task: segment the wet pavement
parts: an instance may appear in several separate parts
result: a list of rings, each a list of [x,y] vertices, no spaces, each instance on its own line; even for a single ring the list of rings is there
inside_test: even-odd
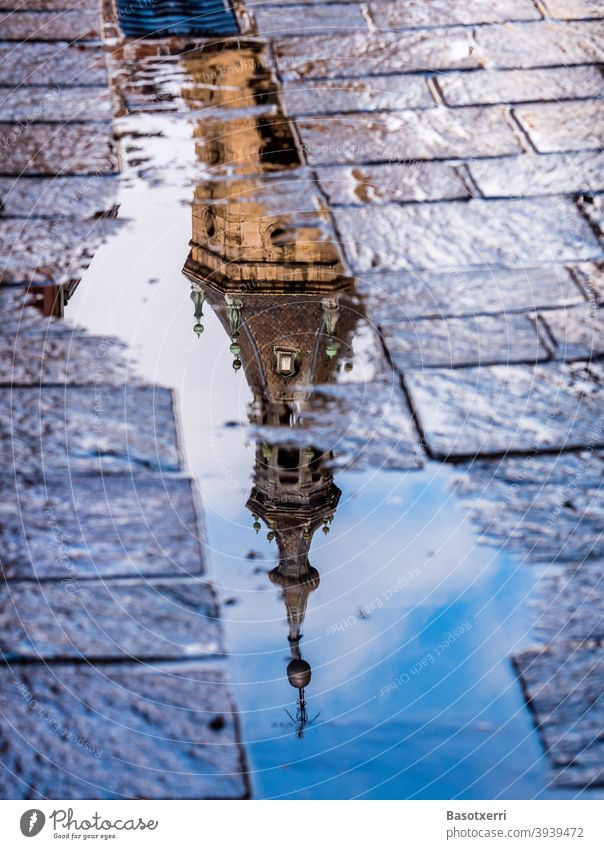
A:
[[[48,42],[0,43],[0,58],[14,50],[23,71],[2,60],[4,158],[0,236],[7,250],[0,295],[9,317],[2,338],[3,569],[4,795],[189,797],[382,798],[546,798],[602,795],[602,632],[601,565],[603,425],[600,101],[600,4],[514,1],[497,3],[237,4],[241,38],[205,42],[189,38],[114,41],[116,20],[104,20],[105,41],[74,43],[40,12],[18,12],[15,33],[35,14]],[[11,93],[22,75],[44,91]],[[61,88],[60,106],[52,109],[52,85]]]

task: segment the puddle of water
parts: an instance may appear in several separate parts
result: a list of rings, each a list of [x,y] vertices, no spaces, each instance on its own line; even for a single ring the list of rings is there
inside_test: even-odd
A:
[[[200,172],[191,131],[185,122],[158,118],[165,137],[138,141],[148,162],[160,163],[161,179],[139,179],[133,172],[125,183],[120,214],[132,220],[97,256],[69,305],[69,317],[97,334],[106,333],[127,341],[139,375],[178,390],[187,465],[202,489],[211,577],[221,594],[230,653],[229,661],[256,796],[299,798],[499,798],[575,795],[547,789],[548,769],[508,657],[531,634],[528,608],[534,577],[504,552],[478,545],[469,522],[451,493],[452,471],[431,463],[418,470],[416,453],[407,449],[408,423],[359,414],[354,392],[398,391],[360,304],[347,289],[321,205],[275,211],[258,194],[242,200],[236,186],[206,181],[198,185],[191,220],[192,175]],[[263,164],[286,173],[293,164],[265,146],[264,128],[251,116],[232,134],[228,156],[223,146],[213,161],[226,173],[235,159],[247,174]],[[335,421],[332,408],[317,406],[308,382],[343,388]],[[207,149],[208,124],[196,129],[197,152]],[[337,470],[339,449],[344,445],[349,467],[361,470]],[[184,264],[198,301],[193,305],[182,272]],[[206,316],[191,315],[204,296]],[[178,141],[178,168],[172,168],[173,142]],[[199,340],[193,333],[193,324],[204,324]],[[298,294],[283,294],[293,284]]]

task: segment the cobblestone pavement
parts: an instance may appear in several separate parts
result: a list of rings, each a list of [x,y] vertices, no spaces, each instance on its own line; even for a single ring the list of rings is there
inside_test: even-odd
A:
[[[172,391],[138,381],[118,344],[111,337],[92,337],[59,317],[99,245],[125,223],[115,217],[119,163],[98,0],[21,2],[14,12],[2,12],[0,55],[0,243],[2,247],[0,302],[4,319],[0,336],[0,547],[4,581],[0,589],[1,652],[5,662],[0,670],[0,795],[4,798],[239,798],[248,794],[237,716],[221,662],[225,652],[215,591],[206,578],[195,483],[184,472]]]
[[[602,79],[599,67],[604,29],[604,3],[504,0],[493,3],[427,2],[253,4],[248,9],[244,25],[266,41],[267,61],[279,82],[284,115],[292,122],[304,157],[332,213],[342,250],[409,403],[428,457],[459,464],[459,491],[485,540],[511,546],[539,569],[538,633],[542,642],[513,660],[554,770],[554,783],[575,787],[604,785],[601,736],[604,615],[601,586],[602,558],[604,410],[602,244],[601,192],[604,186]]]
[[[360,293],[380,349],[400,380],[400,468],[417,467],[419,458],[456,464],[459,494],[485,541],[510,546],[539,572],[538,643],[513,660],[551,762],[555,781],[564,786],[604,785],[601,736],[604,606],[601,600],[604,436],[602,223],[601,78],[599,66],[604,7],[598,0],[498,0],[494,2],[237,3],[241,35],[224,53],[238,51],[246,83],[225,110],[227,72],[217,59],[181,97],[182,73],[162,45],[118,45],[111,53],[114,113],[210,111],[196,135],[199,156],[211,176],[257,192],[270,179],[275,204],[299,227],[304,203],[328,212],[326,227]],[[182,475],[169,392],[144,385],[127,390],[133,410],[123,419],[124,366],[117,350],[102,361],[103,414],[98,442],[87,437],[94,423],[99,341],[21,316],[22,284],[34,281],[38,300],[60,282],[67,296],[98,243],[118,226],[112,183],[119,159],[109,119],[111,110],[94,1],[89,0],[58,29],[52,15],[20,6],[0,47],[2,173],[0,241],[10,257],[0,272],[10,318],[2,338],[2,369],[15,361],[17,390],[0,389],[0,402],[15,422],[1,442],[8,499],[3,528],[7,579],[2,649],[12,660],[41,654],[53,663],[3,672],[22,696],[22,712],[9,694],[3,713],[26,739],[39,740],[48,732],[28,707],[34,696],[52,718],[57,678],[70,682],[82,667],[73,663],[76,618],[67,622],[60,581],[109,579],[83,603],[107,624],[102,633],[90,632],[81,653],[110,662],[107,676],[86,665],[88,704],[74,698],[61,727],[101,751],[84,795],[107,786],[114,795],[178,795],[184,792],[178,773],[199,772],[195,797],[218,785],[221,796],[246,793],[231,699],[217,669],[196,661],[181,678],[176,666],[140,669],[122,656],[163,658],[214,657],[221,647],[211,587],[204,580],[191,485]],[[174,737],[201,745],[142,750],[141,762],[158,757],[174,783],[150,788],[141,772],[116,776],[111,759],[121,745],[137,747],[126,726],[149,736],[166,720]],[[52,796],[45,760],[34,761],[12,742],[2,791],[21,796],[33,784]],[[141,574],[141,602],[159,622],[157,633],[143,636],[134,628],[116,649],[113,598],[128,612]],[[131,718],[113,736],[111,694],[128,668]],[[59,731],[48,760],[75,758],[72,775],[84,774],[87,751]],[[258,161],[231,141],[248,130],[250,113],[269,140]],[[175,669],[167,720],[152,709],[139,716],[136,698],[152,701]],[[100,519],[94,505],[108,500],[103,486],[121,476],[133,494],[109,499],[116,515]],[[46,610],[53,621],[26,634],[11,606]],[[35,387],[37,398],[33,424],[18,416],[18,395]],[[111,524],[127,527],[128,551],[114,552]],[[33,576],[54,582],[46,598],[26,589]],[[25,531],[19,521],[23,503],[36,518],[40,532]],[[105,713],[107,730],[93,727],[84,706]],[[65,798],[80,792],[67,774],[57,792]],[[280,176],[300,185],[299,198],[280,190]],[[66,414],[68,439],[50,443]],[[194,638],[192,624],[196,615],[209,620]],[[28,41],[42,27],[44,42]],[[150,63],[165,57],[162,74]],[[59,8],[54,0],[30,8]],[[73,489],[65,470],[77,472]],[[149,540],[148,526],[163,529]]]

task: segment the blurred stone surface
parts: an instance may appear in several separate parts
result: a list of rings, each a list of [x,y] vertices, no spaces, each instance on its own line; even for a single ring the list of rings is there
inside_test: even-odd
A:
[[[115,173],[118,169],[115,146],[110,127],[102,124],[89,124],[75,123],[66,128],[57,124],[34,123],[30,125],[15,123],[0,123],[0,141],[5,151],[0,168],[0,173],[5,176],[26,174],[37,175],[98,175]]]
[[[110,121],[112,113],[110,95],[105,86],[71,86],[63,88],[57,85],[47,87],[23,85],[18,88],[0,88],[0,122],[19,121],[29,124],[40,121],[63,123],[69,121]],[[71,129],[63,129],[62,133],[70,133]]]
[[[549,21],[531,23],[514,23],[496,24],[475,29],[475,37],[477,44],[476,52],[482,57],[482,63],[488,67],[523,69],[596,63],[601,59],[601,40],[604,33],[604,23],[600,21],[590,21],[562,24]]]
[[[604,638],[604,600],[602,594],[604,583],[604,563],[600,561],[586,561],[575,564],[562,564],[554,563],[544,568],[539,577],[538,584],[539,595],[534,607],[536,618],[535,632],[539,639],[546,644],[559,640],[578,642],[589,640],[597,640],[601,642]]]
[[[28,474],[67,468],[73,473],[86,472],[105,473],[127,471],[131,469],[170,472],[179,470],[181,466],[172,394],[170,390],[154,386],[124,387],[107,386],[102,383],[103,361],[100,354],[97,369],[98,381],[87,386],[43,386],[34,393],[27,387],[0,388],[0,459],[4,474],[10,474],[13,469]]]
[[[215,595],[209,583],[198,580],[142,581],[85,581],[73,579],[63,582],[11,581],[10,585],[0,586],[0,652],[6,660],[43,658],[47,660],[72,658],[135,659],[176,659],[221,653],[222,641]]]
[[[18,63],[15,59],[15,43],[0,41],[0,85],[20,86],[26,78],[28,85],[54,86],[85,85],[106,85],[105,53],[92,45],[72,44],[66,41],[51,43],[23,43],[18,46]]]
[[[282,36],[288,34],[299,35],[301,30],[308,33],[319,32],[342,32],[362,30],[368,31],[368,23],[360,4],[352,3],[340,3],[337,7],[329,4],[298,5],[294,4],[281,6],[276,14],[274,9],[260,5],[253,9],[254,17],[258,34],[264,36]]]
[[[544,0],[544,5],[550,15],[558,19],[565,19],[572,20],[581,19],[600,18],[604,17],[604,5],[601,0]]]
[[[91,175],[82,177],[73,176],[65,177],[0,177],[0,217],[21,217],[40,216],[58,218],[93,218],[101,216],[112,210],[116,201],[116,184],[112,178]]]
[[[483,314],[510,313],[517,311],[531,311],[539,307],[560,306],[585,303],[584,296],[567,268],[560,266],[549,266],[508,269],[487,266],[480,269],[437,274],[425,271],[405,272],[366,273],[357,278],[357,284],[368,305],[371,316],[379,324],[390,321]]]
[[[542,450],[581,448],[593,441],[596,446],[604,446],[604,432],[597,428],[601,407],[601,395],[604,383],[604,371],[599,364],[562,364],[491,366],[458,370],[430,370],[410,372],[405,379],[430,450],[436,458],[468,457],[516,452],[531,452],[536,444]]]
[[[4,768],[0,772],[0,792],[4,798],[55,799],[166,799],[243,798],[249,793],[230,688],[222,671],[200,663],[183,666],[100,665],[66,664],[15,666],[0,670],[0,746]]]
[[[437,83],[447,104],[457,106],[521,102],[543,100],[561,100],[579,98],[598,98],[602,96],[603,86],[602,75],[596,66],[589,65],[563,68],[546,68],[526,70],[515,70],[477,71],[466,73],[442,74],[437,77]]]
[[[193,483],[187,479],[149,475],[61,475],[53,468],[48,470],[46,479],[24,476],[0,478],[0,487],[3,496],[1,537],[3,572],[7,579],[55,579],[78,584],[80,579],[101,577],[184,576],[204,571],[203,560],[196,515]]]
[[[600,191],[604,189],[604,154],[600,152],[584,152],[580,153],[537,155],[528,155],[487,160],[477,160],[468,164],[469,170],[481,193],[486,197],[522,196]]]
[[[96,250],[105,238],[115,233],[122,226],[122,222],[112,219],[88,220],[61,218],[51,221],[40,219],[0,218],[0,246],[3,256],[0,266],[0,283],[43,282],[61,282],[65,279],[78,279],[89,264]]]
[[[412,0],[404,3],[386,3],[378,2],[369,4],[370,14],[377,27],[398,29],[443,26],[482,24],[505,21],[522,21],[535,20],[541,17],[534,3],[529,0],[499,0],[495,3],[486,4],[480,0],[466,0],[466,2],[451,2],[451,0]]]
[[[53,11],[12,11],[5,13],[0,13],[0,24],[3,40],[26,41],[85,41],[98,39],[100,32],[100,17],[99,10],[80,8],[78,9],[62,11],[58,14]]]
[[[600,129],[604,120],[604,106],[596,101],[574,101],[564,103],[542,104],[516,108],[515,114],[539,152],[544,153],[562,151],[601,150],[601,136]]]
[[[440,269],[490,265],[517,266],[538,262],[563,263],[600,258],[602,249],[587,223],[572,202],[565,198],[546,198],[539,200],[479,201],[430,204],[368,206],[358,209],[336,208],[334,214],[349,262],[357,273],[379,270]]]
[[[470,196],[470,191],[463,175],[463,166],[443,162],[427,161],[408,165],[396,163],[378,165],[322,167],[317,170],[319,185],[331,204],[336,205],[360,205],[370,203],[383,203],[466,198]]]
[[[428,319],[382,323],[380,328],[395,366],[401,372],[418,369],[435,367],[479,365],[484,366],[499,363],[533,363],[550,357],[550,350],[539,336],[534,322],[524,315],[511,314],[506,316],[480,316],[432,320]]]
[[[476,45],[472,31],[467,29],[432,29],[423,31],[402,33],[392,32],[357,33],[346,35],[314,35],[285,39],[274,39],[273,46],[278,70],[283,80],[343,77],[364,77],[376,74],[458,68],[475,68],[480,66],[480,60],[475,51]]]
[[[320,114],[330,114],[363,111],[397,110],[408,108],[430,108],[436,106],[428,87],[426,77],[409,75],[391,75],[389,76],[374,76],[364,79],[354,78],[316,81],[312,80],[286,83],[283,87],[282,97],[287,114],[293,116]]]
[[[526,456],[489,461],[477,461],[462,467],[456,486],[456,492],[466,506],[484,540],[492,545],[509,547],[531,563],[568,563],[573,567],[604,558],[604,540],[601,530],[604,519],[604,492],[601,483],[604,472],[604,453],[589,447],[580,452],[546,456],[538,454],[543,444],[540,438]],[[596,420],[593,424],[593,438],[597,436],[598,429]]]
[[[604,355],[604,310],[593,303],[561,310],[551,310],[541,316],[557,345],[557,357],[564,359],[583,359],[590,360]]]
[[[591,642],[578,644],[557,641],[545,648],[525,651],[515,656],[514,661],[546,750],[556,770],[554,785],[576,787],[599,787],[604,785],[602,722],[604,707],[604,697],[601,684],[604,677],[604,651],[599,643]]]
[[[520,152],[523,148],[518,134],[508,118],[507,110],[499,107],[471,108],[451,114],[445,109],[437,108],[414,112],[387,113],[335,116],[323,118],[300,118],[297,123],[305,155],[311,165],[336,164],[340,163],[391,162],[419,159],[432,159],[486,155],[494,156]]]

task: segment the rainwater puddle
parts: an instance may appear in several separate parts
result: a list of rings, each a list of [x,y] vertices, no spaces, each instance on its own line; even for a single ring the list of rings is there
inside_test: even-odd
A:
[[[154,138],[137,137],[137,164],[126,168],[119,215],[130,222],[99,251],[68,307],[68,317],[94,333],[115,336],[128,344],[135,374],[176,390],[188,469],[198,481],[202,497],[210,577],[219,591],[230,653],[227,663],[238,705],[255,796],[265,798],[523,798],[574,795],[549,789],[546,761],[510,662],[511,652],[530,642],[532,571],[504,551],[478,544],[469,520],[451,492],[455,470],[426,461],[422,454],[400,388],[381,352],[379,339],[340,263],[327,211],[303,168],[296,171],[286,123],[269,139],[266,121],[250,114],[226,126],[221,118],[191,124],[188,115],[153,115]],[[149,129],[149,116],[124,118],[124,126]],[[225,71],[220,86],[234,85]],[[198,339],[193,325],[204,325]]]

